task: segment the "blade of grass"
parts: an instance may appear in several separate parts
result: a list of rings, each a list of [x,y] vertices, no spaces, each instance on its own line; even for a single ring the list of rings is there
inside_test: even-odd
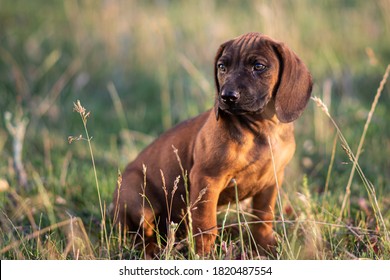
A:
[[[273,150],[271,140],[269,135],[268,138],[268,142],[270,150],[273,168],[276,186],[277,188],[277,203],[282,221],[282,226],[285,239],[289,251],[288,254],[292,255],[289,257],[293,258],[293,253],[287,236],[287,232],[285,224],[285,220],[284,217],[282,204],[280,192],[280,188],[277,176],[275,161],[273,153]]]
[[[365,139],[366,134],[376,107],[388,77],[390,69],[390,64],[389,64],[386,69],[385,73],[379,86],[367,118],[366,122],[364,126],[363,132],[360,139],[357,151],[355,155],[355,158],[353,162],[353,166],[350,174],[346,189],[346,192],[343,201],[340,213],[340,218],[343,213],[346,206],[347,200],[349,199],[350,195],[350,190],[355,171],[357,167],[358,162],[362,149]]]
[[[122,128],[126,128],[127,130],[128,126],[129,128],[125,112],[120,98],[115,86],[113,82],[109,82],[111,83],[108,83],[107,88],[109,92],[111,98],[113,102],[113,104]]]
[[[244,242],[242,228],[240,216],[240,207],[239,200],[237,183],[235,179],[232,179],[235,189],[235,196],[237,220],[239,231],[239,236],[241,244],[241,257],[242,259],[246,259],[244,244],[245,244]]]
[[[109,258],[110,252],[110,242],[109,242],[107,230],[105,222],[105,218],[100,191],[99,183],[95,162],[94,155],[92,147],[92,141],[91,143],[92,138],[89,135],[87,124],[88,117],[90,116],[90,112],[87,112],[86,110],[81,104],[79,100],[77,100],[77,101],[78,102],[74,103],[74,107],[73,110],[80,114],[86,135],[86,139],[87,141],[90,154],[93,168],[95,182],[98,198],[100,210],[102,225],[103,234],[105,238],[107,249],[108,256]]]
[[[387,232],[386,224],[383,218],[378,202],[377,202],[375,189],[371,182],[367,179],[362,170],[354,154],[348,144],[340,129],[335,121],[330,114],[327,107],[320,99],[316,97],[312,97],[312,100],[316,103],[329,118],[335,127],[337,131],[338,136],[341,141],[341,145],[344,150],[348,156],[354,167],[353,170],[357,171],[367,191],[368,197],[371,205],[373,209],[378,226],[382,228],[384,235],[385,240],[389,243],[390,241],[390,236],[388,230]],[[380,95],[382,91],[390,71],[390,64],[388,66],[379,87],[367,120],[360,143],[358,151],[360,155],[362,145],[363,145],[365,134],[367,130]],[[341,223],[343,215],[346,205],[348,199],[350,195],[350,183],[352,179],[353,175],[351,170],[350,182],[347,184],[346,191],[343,201],[338,222]]]
[[[338,138],[337,133],[334,138],[333,144],[331,157],[328,169],[325,185],[323,199],[322,204],[322,208],[324,208],[324,204],[327,196],[328,194],[330,178],[331,178],[332,168],[334,164],[335,154],[336,154],[337,140]]]
[[[20,240],[15,241],[6,246],[1,249],[0,250],[0,254],[3,254],[25,242],[32,239],[37,238],[41,235],[52,231],[58,228],[60,228],[69,225],[70,223],[81,222],[80,218],[71,218],[71,219],[54,224],[47,227],[38,231],[33,232],[33,233],[23,237],[19,235]],[[28,249],[24,246],[26,250]],[[85,230],[84,233],[86,234]]]
[[[222,251],[223,247],[222,247],[224,235],[225,227],[227,219],[230,209],[230,201],[227,206],[227,207],[222,224],[220,238],[220,243],[221,245],[219,249],[219,256],[218,254],[219,259],[222,259]]]

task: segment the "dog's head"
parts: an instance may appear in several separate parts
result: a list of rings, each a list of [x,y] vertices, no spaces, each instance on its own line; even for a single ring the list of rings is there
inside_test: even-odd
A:
[[[215,60],[215,79],[217,91],[215,106],[215,111],[217,119],[221,110],[230,114],[256,114],[262,112],[270,100],[274,100],[276,115],[281,122],[291,122],[300,116],[310,97],[312,86],[311,76],[306,67],[296,54],[285,45],[259,33],[249,33],[222,44],[218,50]]]

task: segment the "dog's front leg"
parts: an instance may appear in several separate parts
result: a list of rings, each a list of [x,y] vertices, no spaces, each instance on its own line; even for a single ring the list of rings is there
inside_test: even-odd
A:
[[[191,202],[191,215],[193,231],[193,235],[195,236],[196,249],[196,253],[200,255],[206,255],[210,252],[211,248],[215,241],[218,232],[217,227],[217,214],[216,214],[218,199],[219,198],[221,182],[218,180],[205,176],[200,176],[200,174],[196,172],[191,172],[190,176],[191,184],[190,198]]]
[[[276,243],[272,227],[273,223],[274,215],[274,209],[276,200],[277,192],[277,186],[269,186],[253,197],[253,213],[257,216],[258,220],[255,224],[253,230],[253,234],[256,242],[259,247],[261,253],[265,255],[275,255],[276,253],[275,247]]]

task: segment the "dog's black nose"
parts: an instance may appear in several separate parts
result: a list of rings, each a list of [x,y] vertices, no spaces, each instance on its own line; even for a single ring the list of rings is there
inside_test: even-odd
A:
[[[235,103],[239,100],[240,96],[240,93],[236,91],[230,91],[224,90],[223,92],[222,90],[221,97],[222,101],[226,104],[231,104]]]

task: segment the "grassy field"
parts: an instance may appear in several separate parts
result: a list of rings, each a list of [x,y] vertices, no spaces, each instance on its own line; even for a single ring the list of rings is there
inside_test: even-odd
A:
[[[213,59],[218,46],[225,41],[246,32],[259,31],[288,44],[308,66],[315,80],[313,93],[318,99],[311,100],[304,114],[296,123],[297,151],[287,170],[275,218],[275,229],[278,236],[278,259],[390,259],[390,123],[389,119],[390,87],[386,77],[390,60],[390,0],[366,1],[208,1],[44,1],[0,0],[0,259],[136,259],[145,257],[131,240],[112,225],[110,217],[106,215],[118,177],[118,173],[139,151],[164,130],[211,107],[214,95]],[[210,259],[259,258],[248,246],[250,214],[246,205],[231,205],[226,209],[221,209],[219,217],[221,232]],[[191,240],[178,240],[160,253],[159,259],[194,259]],[[78,99],[86,109],[85,113],[72,110]]]

